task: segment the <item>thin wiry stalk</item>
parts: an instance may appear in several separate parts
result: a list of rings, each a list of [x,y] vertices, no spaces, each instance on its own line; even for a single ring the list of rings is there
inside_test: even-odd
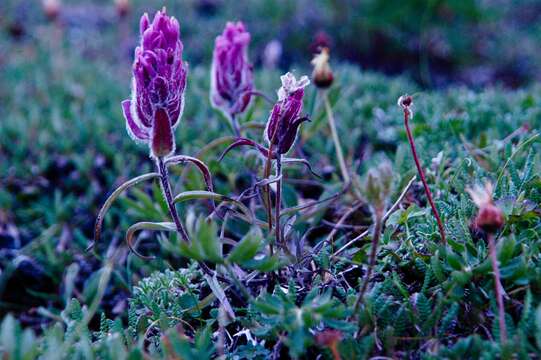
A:
[[[277,153],[276,162],[276,177],[279,179],[276,184],[276,188],[275,211],[275,228],[276,242],[278,245],[282,244],[281,236],[280,219],[281,204],[282,182],[282,155]],[[285,243],[284,246],[285,248]]]
[[[350,178],[347,167],[344,157],[343,152],[340,141],[338,135],[335,122],[334,117],[327,93],[326,91],[322,91],[322,95],[326,111],[327,117],[335,147],[336,153],[343,179],[345,183],[350,183]]]
[[[431,192],[426,180],[425,175],[417,155],[416,147],[414,141],[409,125],[409,120],[411,112],[408,108],[404,108],[404,122],[408,139],[411,149],[415,164],[424,187],[425,192],[429,203],[432,209],[433,214],[437,222],[438,227],[443,244],[447,244],[444,228],[438,211],[434,203]]]
[[[159,157],[157,161],[158,163],[158,168],[160,176],[163,194],[165,198],[171,216],[179,233],[185,242],[190,243],[189,237],[184,227],[181,222],[172,197],[170,184],[168,174],[167,168],[164,163],[163,158]]]
[[[167,167],[165,163],[161,157],[157,161],[158,168],[160,176],[163,194],[165,198],[170,214],[174,221],[177,231],[185,242],[189,243],[190,241],[189,237],[184,227],[181,222],[172,197],[171,188],[169,180]],[[198,262],[201,268],[205,274],[212,276],[214,273],[206,264],[202,262]],[[223,281],[228,282],[227,279],[219,278]]]
[[[364,295],[368,287],[368,284],[372,274],[376,261],[377,249],[381,233],[383,221],[383,211],[379,210],[375,210],[375,222],[374,231],[371,243],[371,249],[368,268],[365,276],[363,282],[362,286],[355,303],[352,316],[356,316],[359,310],[361,304],[364,298]]]
[[[270,185],[265,185],[263,188],[263,194],[264,200],[263,202],[265,206],[267,213],[267,219],[269,228],[269,232],[271,232],[273,227],[271,198],[270,195]],[[273,146],[272,141],[269,146],[269,150],[265,165],[264,172],[264,179],[268,179],[270,177],[272,158]],[[274,252],[274,248],[272,243],[269,244],[270,251],[271,257]]]
[[[505,319],[505,312],[503,299],[502,288],[498,263],[495,243],[494,239],[494,235],[492,233],[488,233],[489,253],[493,270],[495,287],[498,309],[500,340],[502,344],[506,343],[507,339],[507,333]]]

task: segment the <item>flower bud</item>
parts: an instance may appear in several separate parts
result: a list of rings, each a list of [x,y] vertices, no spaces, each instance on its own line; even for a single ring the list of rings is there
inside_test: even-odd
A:
[[[153,157],[165,157],[174,152],[175,146],[173,131],[178,124],[183,111],[187,72],[187,66],[182,60],[183,45],[179,37],[179,24],[174,17],[167,17],[165,8],[155,14],[152,24],[147,14],[142,17],[140,23],[141,42],[135,51],[135,57],[133,66],[132,99],[121,102],[128,132],[135,141],[148,143]]]
[[[50,21],[54,21],[59,15],[60,14],[61,4],[60,0],[43,0],[42,2],[43,10],[45,14]]]
[[[501,229],[504,223],[504,216],[502,210],[494,204],[492,195],[493,193],[493,187],[491,183],[487,182],[484,187],[476,186],[472,189],[472,188],[465,189],[470,195],[473,201],[479,209],[479,211],[474,221],[474,225],[488,233],[494,233]]]
[[[303,106],[304,89],[310,82],[307,76],[303,76],[297,81],[294,75],[289,72],[281,76],[282,86],[278,91],[278,101],[274,106],[266,125],[265,133],[267,140],[277,153],[281,155],[287,153],[291,148],[295,141],[300,124],[309,119],[306,117],[301,117]]]
[[[383,212],[385,208],[392,189],[392,185],[393,175],[392,168],[388,161],[384,161],[375,168],[370,169],[368,172],[364,190],[366,198],[375,211]]]
[[[329,52],[328,48],[323,48],[319,54],[315,55],[311,63],[314,67],[312,75],[312,79],[314,83],[318,88],[325,89],[331,86],[333,82],[334,77],[331,69],[329,63]]]
[[[131,7],[130,5],[130,1],[128,0],[115,0],[115,4],[116,10],[118,17],[122,18],[126,16],[129,12]]]
[[[233,116],[243,112],[249,104],[253,89],[253,67],[248,58],[248,48],[250,41],[250,34],[246,31],[242,22],[233,23],[228,21],[222,34],[216,38],[211,71],[210,101],[215,108],[219,109],[229,116]]]
[[[413,116],[413,112],[412,112],[411,108],[413,104],[413,98],[406,94],[401,96],[400,96],[397,102],[398,106],[400,106],[404,111],[404,112],[408,114],[410,118]]]

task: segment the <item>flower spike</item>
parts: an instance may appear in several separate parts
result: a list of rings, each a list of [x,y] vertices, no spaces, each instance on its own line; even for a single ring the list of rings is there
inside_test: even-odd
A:
[[[173,131],[178,124],[184,108],[184,96],[187,74],[187,66],[182,59],[183,45],[179,37],[180,31],[178,21],[173,17],[168,16],[165,9],[156,13],[152,22],[147,13],[142,16],[140,22],[140,30],[141,38],[140,45],[136,48],[133,69],[132,94],[131,99],[122,102],[122,107],[128,133],[135,141],[149,143],[151,156],[155,158],[168,156],[174,152],[175,144]]]

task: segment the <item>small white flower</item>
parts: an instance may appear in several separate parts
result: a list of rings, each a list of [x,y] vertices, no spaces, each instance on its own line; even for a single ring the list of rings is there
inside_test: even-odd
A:
[[[278,100],[281,101],[288,97],[292,93],[300,89],[304,88],[310,84],[310,79],[306,76],[302,76],[298,81],[292,73],[289,72],[281,76],[282,87],[277,92],[278,96]]]
[[[467,188],[466,190],[471,197],[473,201],[479,209],[484,206],[493,202],[492,193],[493,195],[493,186],[491,182],[486,182],[484,186],[475,185],[473,188]]]

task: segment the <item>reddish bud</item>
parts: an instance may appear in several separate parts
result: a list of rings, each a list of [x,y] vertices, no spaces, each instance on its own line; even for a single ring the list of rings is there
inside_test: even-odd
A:
[[[337,330],[331,329],[326,329],[315,336],[317,344],[322,347],[327,347],[332,352],[334,360],[340,360],[340,355],[338,349],[338,345],[343,337],[341,332]]]
[[[500,229],[501,229],[504,223],[504,216],[502,210],[495,205],[492,198],[493,188],[492,183],[486,183],[484,187],[476,186],[472,189],[472,188],[465,189],[470,195],[473,201],[479,209],[479,211],[474,221],[474,225],[479,228],[488,233],[494,233]]]
[[[314,84],[319,88],[325,89],[331,86],[333,82],[334,76],[329,64],[329,52],[328,48],[323,48],[320,53],[315,56],[311,62],[314,67],[312,77]]]
[[[115,4],[117,13],[117,15],[121,18],[125,17],[129,12],[131,7],[130,5],[130,1],[128,0],[115,0]]]
[[[43,10],[45,14],[50,21],[54,21],[58,16],[60,14],[61,4],[60,0],[43,0],[42,2]]]

